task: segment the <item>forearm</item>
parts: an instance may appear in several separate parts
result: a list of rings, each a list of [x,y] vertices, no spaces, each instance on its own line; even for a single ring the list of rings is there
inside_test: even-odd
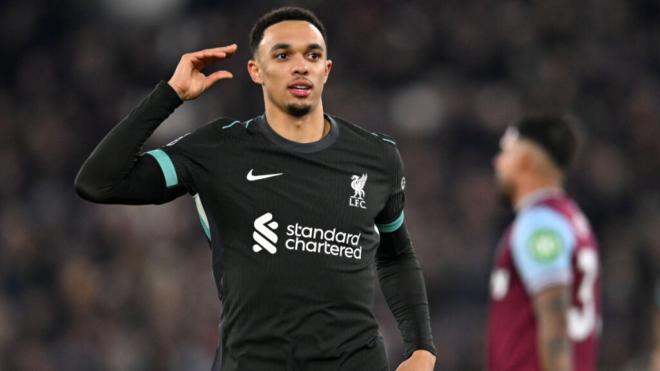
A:
[[[158,203],[168,198],[172,198],[179,192],[166,189],[162,179],[162,174],[155,170],[153,159],[139,157],[144,143],[153,132],[182,102],[175,93],[166,83],[161,82],[151,94],[141,101],[139,105],[106,135],[82,166],[75,180],[76,189],[80,196],[91,201],[105,203]]]
[[[572,371],[572,345],[567,332],[567,316],[570,300],[570,294],[567,286],[559,286],[545,289],[535,296],[534,303],[538,327],[538,350],[541,364],[544,370],[549,371]]]
[[[430,316],[427,295],[421,268],[412,246],[408,244],[401,252],[389,254],[379,254],[377,258],[377,267],[380,284],[386,300],[397,322],[403,338],[406,359],[416,350],[426,350],[435,354],[430,325]]]

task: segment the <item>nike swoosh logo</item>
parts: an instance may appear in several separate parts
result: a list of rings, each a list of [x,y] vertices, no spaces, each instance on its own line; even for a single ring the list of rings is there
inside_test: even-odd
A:
[[[252,169],[248,172],[247,176],[247,180],[250,181],[256,181],[274,177],[279,176],[284,174],[282,173],[265,174],[261,175],[253,175],[253,169]]]

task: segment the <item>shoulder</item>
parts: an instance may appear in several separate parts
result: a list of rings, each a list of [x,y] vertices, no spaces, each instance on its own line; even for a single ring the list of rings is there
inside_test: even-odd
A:
[[[211,121],[196,129],[181,136],[167,144],[168,147],[175,145],[179,147],[214,142],[228,138],[234,139],[238,136],[246,135],[247,130],[252,120],[243,121],[227,117],[220,117]]]
[[[375,148],[383,152],[394,153],[398,156],[397,141],[391,136],[383,133],[370,131],[358,125],[336,116],[330,116],[338,125],[345,139],[359,144]]]
[[[562,250],[571,250],[575,242],[575,236],[572,229],[570,221],[561,213],[553,208],[545,205],[536,205],[523,210],[519,214],[516,218],[513,230],[513,245],[514,249],[524,249],[533,254],[537,258],[542,260],[553,256]]]
[[[220,117],[209,122],[197,130],[206,134],[212,134],[216,136],[229,136],[244,135],[247,133],[247,129],[253,126],[254,118],[246,120],[239,120],[234,118],[224,117]]]
[[[342,118],[332,115],[328,115],[337,123],[340,128],[340,130],[355,140],[360,140],[371,144],[378,145],[386,143],[392,146],[396,146],[396,141],[391,137],[385,134],[370,131],[360,126]]]
[[[392,136],[382,133],[369,131],[362,127],[335,116],[331,116],[337,123],[342,134],[343,140],[347,141],[349,146],[357,147],[367,151],[374,155],[384,164],[386,168],[394,172],[396,178],[403,173],[403,161],[399,152],[396,140]]]

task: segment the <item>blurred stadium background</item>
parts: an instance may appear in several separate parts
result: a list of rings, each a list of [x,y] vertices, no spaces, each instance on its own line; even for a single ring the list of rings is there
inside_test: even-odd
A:
[[[599,358],[602,370],[644,370],[652,347],[660,253],[660,4],[657,0],[449,1],[317,1],[293,2],[313,9],[326,23],[334,69],[325,92],[325,109],[374,131],[386,132],[397,138],[407,169],[407,218],[426,275],[440,370],[480,370],[483,366],[485,320],[491,259],[496,242],[512,214],[497,200],[490,164],[505,125],[529,112],[569,112],[583,120],[584,146],[567,186],[591,219],[601,241],[604,307],[604,324]],[[209,371],[215,347],[219,307],[211,277],[209,252],[190,199],[185,197],[163,207],[100,206],[84,202],[75,195],[72,183],[77,169],[103,135],[161,79],[168,79],[182,52],[237,42],[239,54],[221,67],[234,71],[234,80],[222,83],[198,100],[182,106],[152,138],[150,146],[161,145],[221,114],[243,119],[262,113],[261,90],[251,83],[244,67],[248,57],[247,34],[256,17],[284,1],[138,0],[57,1],[15,0],[0,2],[0,340],[0,369],[23,371],[166,370]],[[377,310],[393,365],[400,361],[401,345],[392,316],[378,297]]]

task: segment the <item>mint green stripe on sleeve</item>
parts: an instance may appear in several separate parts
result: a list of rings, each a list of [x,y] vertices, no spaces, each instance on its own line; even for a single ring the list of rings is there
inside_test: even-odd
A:
[[[404,221],[404,212],[402,211],[400,215],[393,221],[389,223],[381,224],[377,224],[377,227],[380,232],[383,232],[388,233],[393,232],[399,229],[403,223]]]
[[[198,214],[200,222],[203,228],[204,232],[209,240],[211,240],[211,235],[209,227],[208,220],[205,210],[201,201],[199,194],[195,194],[193,197]]]
[[[200,214],[199,218],[204,232],[206,236],[210,241],[211,239],[211,237],[210,230],[207,223],[204,220]]]
[[[155,158],[159,165],[163,173],[165,179],[166,185],[169,188],[176,186],[178,183],[178,179],[174,165],[171,159],[167,153],[160,149],[156,149],[148,152],[147,153]]]

